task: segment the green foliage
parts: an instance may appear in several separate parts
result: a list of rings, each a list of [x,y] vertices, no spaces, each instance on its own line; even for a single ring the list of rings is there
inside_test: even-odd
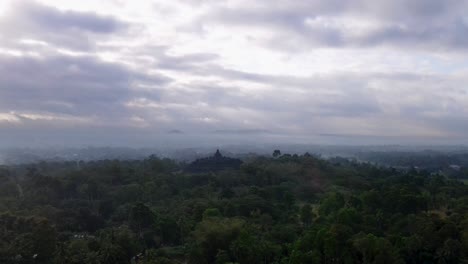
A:
[[[398,171],[337,158],[326,161],[308,155],[282,155],[278,152],[271,157],[253,157],[239,168],[212,172],[188,173],[183,166],[173,161],[152,156],[144,160],[127,161],[107,160],[81,163],[78,169],[74,163],[43,163],[24,166],[0,167],[0,263],[110,263],[177,263],[404,263],[463,263],[468,261],[468,186],[458,181],[421,171]]]
[[[328,194],[320,201],[320,205],[319,210],[320,215],[327,215],[338,210],[344,206],[345,202],[343,195],[340,193],[333,192]]]
[[[305,226],[309,226],[312,222],[313,218],[312,206],[311,208],[310,204],[306,204],[302,206],[300,213],[301,220],[302,222]]]
[[[232,242],[236,240],[238,237],[245,224],[244,220],[236,219],[225,219],[209,218],[204,220],[197,225],[193,233],[194,244],[193,244],[190,255],[190,259],[192,263],[214,263],[220,250],[228,250]]]
[[[221,217],[221,212],[216,208],[209,208],[205,210],[203,214],[203,220],[211,218]]]
[[[359,254],[359,257],[362,261],[362,263],[367,264],[403,263],[394,247],[387,239],[374,236],[376,235],[370,234],[366,235],[362,234],[358,234],[353,240],[353,245],[356,249]]]

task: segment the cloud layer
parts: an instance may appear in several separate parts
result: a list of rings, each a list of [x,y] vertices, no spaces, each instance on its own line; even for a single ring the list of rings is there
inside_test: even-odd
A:
[[[140,3],[114,0],[96,1],[21,0],[0,5],[0,134],[5,139],[0,144],[23,142],[46,142],[50,144],[146,144],[166,139],[225,142],[228,137],[233,140],[314,142],[319,144],[322,136],[330,143],[328,135],[348,136],[351,144],[355,138],[381,138],[383,143],[394,142],[467,143],[468,118],[467,57],[468,32],[467,1],[380,1],[360,0],[338,1],[213,1],[209,0],[147,1]]]

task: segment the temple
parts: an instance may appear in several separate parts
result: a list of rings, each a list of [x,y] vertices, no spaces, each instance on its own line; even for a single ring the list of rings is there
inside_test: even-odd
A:
[[[214,155],[210,157],[198,159],[193,162],[187,166],[186,170],[187,172],[196,173],[214,172],[224,170],[230,170],[234,169],[235,170],[239,169],[242,162],[240,159],[231,158],[223,156],[218,149]]]

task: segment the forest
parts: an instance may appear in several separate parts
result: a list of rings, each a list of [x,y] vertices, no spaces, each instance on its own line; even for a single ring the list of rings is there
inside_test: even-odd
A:
[[[237,263],[241,264],[262,263],[292,264],[311,263],[468,263],[468,186],[461,181],[437,173],[416,169],[403,171],[345,159],[325,160],[308,154],[298,155],[281,154],[277,151],[271,156],[252,156],[244,159],[240,166],[209,171],[185,170],[192,165],[154,156],[139,160],[106,160],[83,162],[40,162],[32,164],[4,166],[0,167],[0,263],[115,264]]]

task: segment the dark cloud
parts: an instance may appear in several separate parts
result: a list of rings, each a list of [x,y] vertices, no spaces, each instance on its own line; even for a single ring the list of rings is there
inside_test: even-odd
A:
[[[184,136],[196,133],[210,133],[228,136],[255,135],[274,134],[303,133],[330,133],[340,127],[349,127],[345,120],[360,120],[366,124],[366,118],[383,120],[398,118],[410,123],[419,120],[420,126],[444,131],[448,128],[459,133],[462,126],[456,126],[463,119],[464,113],[453,119],[449,115],[464,109],[443,109],[439,102],[460,106],[460,102],[450,98],[463,95],[456,89],[446,94],[439,94],[440,86],[456,86],[463,80],[455,80],[442,76],[420,75],[412,73],[383,74],[357,73],[334,73],[305,77],[281,75],[256,74],[228,69],[214,63],[211,59],[193,68],[190,74],[216,77],[217,81],[192,81],[182,84],[163,76],[136,71],[119,64],[105,62],[91,56],[67,56],[58,54],[44,58],[0,56],[0,113],[11,113],[25,124],[23,129],[44,130],[44,121],[55,134],[66,131],[85,141],[87,137],[82,137],[89,131],[96,131],[96,127],[103,127],[96,137],[115,132],[114,127],[126,128],[126,136],[131,137],[131,122],[139,128],[141,140],[155,138],[151,135],[155,130],[168,135],[184,131]],[[82,118],[93,117],[81,130],[71,132],[64,123],[66,118]],[[426,102],[406,113],[388,113],[389,109],[395,108],[402,110],[413,105],[412,100],[406,101],[401,99],[402,94]],[[36,120],[27,113],[62,116],[64,120],[51,121]],[[393,87],[394,91],[373,89],[372,82],[377,82],[386,87]],[[146,84],[159,89],[139,90],[135,84]],[[435,119],[425,114],[432,110],[444,115]],[[250,91],[250,84],[266,87],[254,92]],[[424,86],[424,94],[410,89]],[[379,130],[375,130],[373,134],[384,133],[384,126]],[[239,81],[244,82],[246,86],[232,84]],[[360,131],[348,131],[352,134],[366,133]],[[134,107],[129,107],[128,102],[134,102]],[[71,121],[79,125],[79,119]],[[186,61],[180,57],[181,64]],[[114,134],[108,138],[117,138]],[[201,56],[194,53],[193,57]]]
[[[125,27],[125,24],[112,17],[101,16],[93,13],[70,11],[61,11],[55,8],[31,2],[25,2],[21,1],[13,8],[17,8],[17,13],[14,14],[19,23],[23,23],[35,26],[44,30],[50,30],[58,32],[63,32],[76,30],[104,34],[113,33]]]
[[[112,34],[123,33],[130,27],[130,25],[113,17],[107,16],[102,16],[95,13],[71,11],[63,11],[54,7],[43,5],[34,1],[27,1],[21,0],[16,2],[10,7],[12,11],[6,16],[0,19],[0,29],[5,37],[4,42],[9,42],[20,39],[32,39],[46,42],[61,48],[80,50],[89,50],[95,47],[96,41]]]
[[[377,18],[382,21],[398,21],[402,22],[415,21],[420,21],[424,19],[430,19],[435,22],[446,19],[447,17],[464,16],[464,8],[468,6],[468,1],[450,0],[443,1],[435,0],[416,0],[409,2],[405,0],[382,1],[368,0],[337,0],[323,1],[319,0],[299,1],[278,0],[276,1],[258,0],[249,6],[245,2],[234,5],[225,6],[221,5],[213,9],[209,16],[217,18],[224,21],[233,23],[260,24],[262,23],[266,25],[276,24],[286,27],[296,27],[302,25],[305,18],[312,18],[328,16],[334,17],[350,15],[354,15],[364,18]]]
[[[370,99],[368,95],[357,96],[353,95],[352,97],[344,96],[338,96],[332,99],[328,102],[318,103],[318,110],[315,110],[315,114],[322,117],[328,117],[332,116],[341,117],[365,117],[369,115],[379,115],[382,111],[379,104],[374,99]]]
[[[446,1],[430,0],[402,1],[404,0],[390,1],[352,0],[344,1],[292,1],[256,1],[256,8],[249,8],[245,6],[213,8],[210,13],[200,18],[198,22],[207,24],[219,23],[246,28],[263,28],[269,32],[277,32],[268,38],[256,37],[263,44],[277,49],[296,50],[306,50],[312,46],[338,47],[355,47],[390,46],[407,48],[409,47],[431,49],[435,48],[446,51],[453,49],[465,49],[468,43],[468,22],[464,10],[468,9],[468,1],[458,1],[452,0]],[[353,34],[353,21],[348,19],[357,19],[362,23],[367,23],[372,27],[362,29],[358,28],[359,34]]]
[[[113,117],[121,116],[124,103],[134,97],[143,95],[150,98],[157,99],[159,94],[146,92],[139,93],[131,89],[135,83],[150,83],[154,85],[163,85],[168,83],[170,79],[161,75],[157,76],[149,76],[129,69],[119,64],[104,62],[94,57],[88,56],[81,57],[60,55],[55,55],[45,58],[0,56],[0,105],[0,111],[24,111],[33,112],[38,111],[59,114],[83,115],[87,116],[91,115]]]
[[[226,134],[245,135],[266,134],[267,134],[271,133],[271,131],[264,129],[224,129],[222,130],[217,130],[213,132],[216,134]]]

